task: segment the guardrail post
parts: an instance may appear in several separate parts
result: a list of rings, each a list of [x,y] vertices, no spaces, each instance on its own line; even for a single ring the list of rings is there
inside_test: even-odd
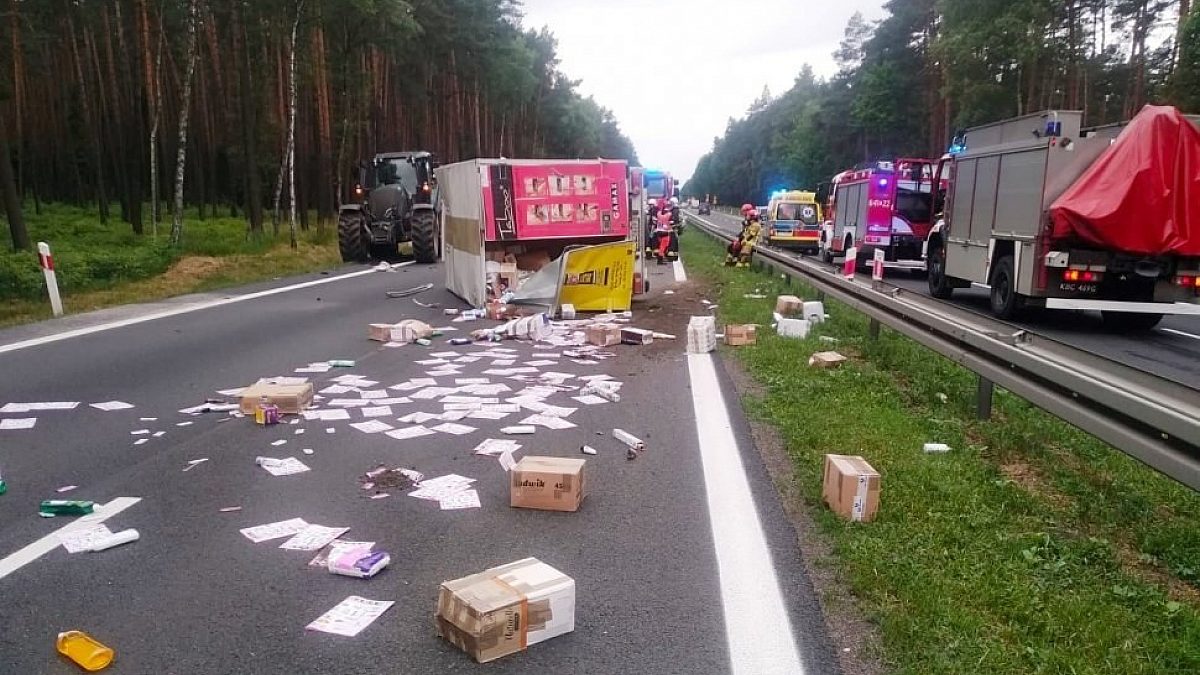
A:
[[[979,375],[978,378],[976,408],[977,418],[980,420],[991,420],[994,386],[993,382]]]
[[[816,300],[820,302],[824,303],[826,295],[824,291],[818,291],[816,296]]]
[[[869,338],[872,340],[878,340],[880,333],[881,327],[880,323],[877,319],[871,318],[869,325]]]

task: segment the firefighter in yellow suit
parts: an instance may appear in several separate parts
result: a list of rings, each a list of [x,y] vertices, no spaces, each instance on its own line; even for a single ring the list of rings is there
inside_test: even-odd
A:
[[[746,215],[746,220],[738,237],[730,245],[727,250],[727,256],[725,262],[725,266],[749,267],[753,254],[762,232],[760,216],[756,209],[751,209]]]

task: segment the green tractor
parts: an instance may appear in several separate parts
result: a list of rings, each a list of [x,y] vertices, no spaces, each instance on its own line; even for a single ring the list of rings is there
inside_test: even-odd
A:
[[[339,214],[338,237],[341,256],[344,262],[363,262],[394,259],[398,254],[398,245],[404,242],[411,242],[413,255],[418,263],[427,264],[436,262],[440,256],[440,210],[437,185],[434,170],[438,164],[431,153],[422,150],[377,154],[369,164],[359,164],[359,182],[354,186],[354,200],[342,205]]]

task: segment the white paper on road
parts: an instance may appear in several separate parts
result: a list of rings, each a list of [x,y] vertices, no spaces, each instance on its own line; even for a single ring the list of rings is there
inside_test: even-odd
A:
[[[417,400],[430,400],[453,394],[457,392],[457,388],[437,387],[429,387],[410,394],[410,398]]]
[[[500,420],[505,418],[511,413],[486,410],[480,410],[468,411],[466,418],[473,419],[496,420]]]
[[[454,384],[461,385],[483,385],[490,384],[490,380],[487,378],[457,378]]]
[[[578,376],[578,379],[586,381],[613,380],[612,375],[603,374],[599,374],[597,375],[584,375]]]
[[[301,413],[305,420],[321,420],[325,421],[346,420],[351,418],[349,411],[344,408],[338,408],[336,409],[326,409],[306,410]]]
[[[340,539],[336,539],[332,541],[311,560],[308,564],[310,566],[323,568],[327,567],[329,557],[336,551],[340,553],[354,550],[363,551],[364,554],[370,552],[374,547],[377,542],[365,542],[349,541]]]
[[[386,431],[393,429],[391,425],[385,423],[377,420],[371,420],[367,421],[349,424],[350,426],[362,432],[371,434]]]
[[[514,452],[523,446],[515,441],[504,439],[493,439],[489,438],[481,442],[474,448],[473,453],[477,455],[497,456],[507,452]]]
[[[325,373],[332,368],[327,364],[315,364],[294,369],[294,373],[305,374],[312,374]]]
[[[410,492],[408,496],[431,501],[438,501],[468,489],[475,480],[455,474],[450,474],[420,482],[418,489]]]
[[[291,550],[315,551],[324,547],[351,529],[347,527],[330,527],[310,524],[279,546],[279,548]]]
[[[513,374],[511,369],[495,368],[491,368],[493,369],[484,370],[482,374],[504,377],[509,376]],[[510,365],[509,363],[504,365]]]
[[[305,529],[309,524],[301,518],[294,518],[289,520],[256,526],[239,530],[242,534],[255,543],[261,542],[284,537],[289,537]]]
[[[439,420],[449,422],[456,422],[466,418],[470,414],[470,410],[447,410],[437,417]]]
[[[546,406],[541,412],[542,415],[564,418],[568,417],[574,413],[578,408],[571,408],[555,406]]]
[[[136,446],[141,445],[147,443],[151,439],[147,438],[141,438],[134,442],[135,447]]]
[[[427,372],[426,374],[432,377],[449,377],[458,375],[462,373],[461,369],[456,369],[450,370],[432,370]]]
[[[30,429],[36,426],[37,418],[7,418],[0,421],[0,430],[9,430]]]
[[[280,440],[276,440],[271,443],[272,446],[279,446],[283,445],[287,443],[287,439],[278,439]]]
[[[360,397],[364,399],[375,399],[386,398],[389,393],[385,390],[381,389],[379,390],[372,390],[360,391]]]
[[[37,411],[54,410],[68,410],[73,409],[80,404],[77,402],[41,402],[19,403],[6,403],[0,410],[0,413],[25,413]]]
[[[127,409],[135,407],[134,405],[123,401],[114,400],[110,401],[90,404],[91,407],[104,411],[111,411]]]
[[[599,363],[598,361],[587,359],[572,359],[572,362],[581,365],[598,365]]]
[[[454,363],[473,363],[482,359],[478,356],[462,356],[453,360]]]
[[[390,388],[401,392],[414,390],[437,385],[437,381],[432,378],[415,378],[408,381],[391,386]]]
[[[505,358],[503,359],[497,359],[493,360],[491,365],[496,367],[500,367],[513,366],[517,360],[513,359]]]
[[[455,404],[472,403],[482,405],[493,405],[501,403],[498,398],[489,398],[474,396],[447,396],[440,399],[440,402],[444,404]]]
[[[222,396],[229,397],[238,397],[245,388],[243,386],[239,388],[233,388],[221,390],[216,390],[216,392]]]
[[[454,423],[452,422],[447,422],[437,426],[430,427],[432,430],[453,435],[467,435],[478,430],[474,427]]]
[[[481,411],[486,412],[510,414],[520,412],[521,408],[520,405],[511,403],[496,404],[485,404],[481,407]]]
[[[294,457],[288,457],[283,459],[265,458],[261,465],[263,469],[274,476],[283,476],[306,472],[311,469],[298,459]]]
[[[420,425],[387,431],[385,435],[400,440],[415,438],[423,436],[435,435],[436,432]]]
[[[370,400],[364,399],[359,399],[340,398],[331,400],[327,403],[332,406],[345,407],[352,407],[365,406],[370,404]]]
[[[481,505],[477,491],[472,489],[468,489],[445,497],[439,500],[440,510],[454,510],[470,508],[480,508]]]
[[[460,356],[460,353],[456,351],[442,351],[444,352],[431,353],[430,356],[441,359],[457,357]]]
[[[179,422],[174,426],[180,427],[184,427],[193,425],[195,423],[192,421],[182,421],[184,422]]]
[[[419,365],[430,366],[448,364],[446,363],[450,363],[444,359],[440,358],[433,359],[428,359],[413,361]]]
[[[511,391],[511,387],[501,382],[496,384],[480,384],[465,386],[460,388],[460,392],[483,397],[494,397],[501,393]]]
[[[440,415],[426,412],[414,412],[399,418],[398,421],[408,424],[422,424],[431,420],[440,419]]]
[[[335,384],[320,390],[320,394],[338,395],[346,393],[354,390],[354,388],[349,386],[339,384]]]
[[[512,452],[504,452],[498,456],[498,460],[501,466],[506,472],[510,472],[515,467],[516,463]]]
[[[308,625],[306,629],[353,637],[372,623],[393,605],[394,601],[377,601],[355,596],[350,596],[336,606]]]
[[[574,400],[586,405],[596,405],[608,402],[605,398],[595,395],[588,395],[583,395],[585,396],[572,397]]]
[[[557,365],[557,361],[549,360],[534,360],[532,361],[525,361],[526,365],[534,367],[539,367],[552,366]]]
[[[542,426],[549,429],[562,430],[576,427],[576,425],[560,417],[543,414],[534,414],[520,421],[520,424]]]
[[[374,399],[370,402],[376,406],[407,404],[412,403],[411,399],[407,397],[390,397],[386,398]]]
[[[62,545],[69,553],[76,553],[89,550],[95,543],[113,534],[104,523],[85,528],[73,530],[58,536]]]
[[[384,405],[382,406],[370,406],[361,408],[362,413],[364,418],[370,418],[388,416],[393,414],[391,406]]]

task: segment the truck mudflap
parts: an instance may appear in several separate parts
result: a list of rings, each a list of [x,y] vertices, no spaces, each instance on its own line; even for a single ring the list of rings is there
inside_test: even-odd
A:
[[[1084,310],[1111,312],[1124,312],[1150,314],[1200,316],[1200,304],[1185,302],[1166,303],[1114,301],[1108,300],[1094,300],[1071,298],[1044,298],[1044,306],[1048,309]]]

